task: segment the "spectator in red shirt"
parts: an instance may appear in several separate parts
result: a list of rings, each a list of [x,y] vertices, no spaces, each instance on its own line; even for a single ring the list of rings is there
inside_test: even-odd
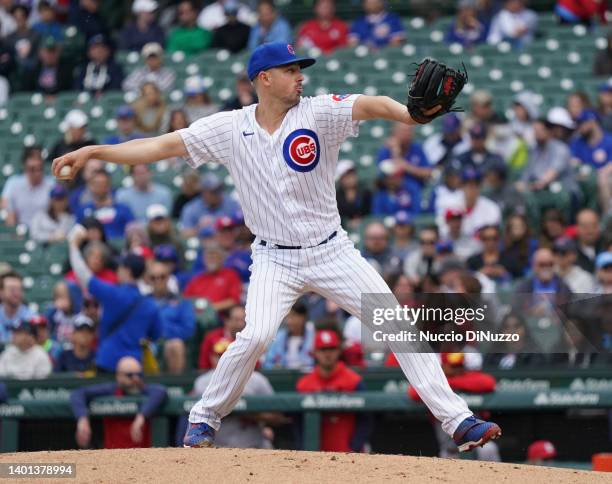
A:
[[[76,439],[78,446],[84,448],[90,445],[92,433],[88,412],[88,406],[91,400],[96,397],[113,396],[117,397],[142,395],[146,397],[140,406],[139,411],[134,418],[118,417],[103,417],[104,439],[104,448],[140,448],[151,447],[151,432],[149,419],[159,409],[166,399],[166,390],[163,386],[155,384],[145,384],[143,380],[143,370],[141,364],[134,357],[123,357],[118,362],[116,372],[116,382],[111,382],[92,385],[79,388],[73,391],[70,398],[72,410],[77,422]]]
[[[245,308],[240,305],[236,305],[228,310],[228,314],[223,323],[223,327],[218,328],[208,332],[201,343],[198,366],[201,370],[215,368],[219,353],[218,349],[222,348],[235,340],[236,334],[244,328],[246,324],[246,317]]]
[[[242,285],[239,276],[235,270],[223,267],[226,256],[226,252],[220,244],[215,240],[208,240],[203,243],[204,253],[204,261],[206,270],[193,278],[186,286],[184,292],[184,297],[199,298],[204,298],[210,301],[214,309],[218,312],[222,312],[227,310],[233,306],[240,303]]]
[[[340,360],[341,350],[340,339],[337,332],[330,330],[322,330],[317,332],[315,337],[314,356],[317,364],[313,372],[302,377],[298,382],[296,387],[298,392],[305,393],[334,392],[352,392],[365,390],[365,386],[361,376],[349,368]],[[345,412],[331,412],[322,414],[321,425],[321,450],[325,451],[348,452],[361,452],[369,436],[371,428],[371,416],[363,413],[358,414]]]
[[[317,47],[325,54],[329,54],[338,48],[346,46],[349,28],[345,22],[335,17],[336,10],[334,0],[317,0],[314,8],[315,18],[307,21],[303,24],[299,31],[297,39],[298,47],[303,48]]]

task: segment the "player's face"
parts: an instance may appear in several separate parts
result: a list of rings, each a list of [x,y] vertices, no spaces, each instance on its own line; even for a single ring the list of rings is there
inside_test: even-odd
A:
[[[290,106],[298,103],[303,91],[302,85],[304,77],[298,64],[292,64],[291,65],[270,69],[267,76],[270,88],[269,91],[273,93],[280,99]]]

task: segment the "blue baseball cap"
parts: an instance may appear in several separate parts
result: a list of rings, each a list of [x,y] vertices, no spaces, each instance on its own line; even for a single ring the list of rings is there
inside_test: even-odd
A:
[[[215,231],[214,227],[210,225],[204,225],[200,230],[198,234],[199,238],[208,238],[214,236],[216,232]]]
[[[607,81],[599,85],[598,90],[600,93],[603,92],[608,92],[612,91],[612,81]]]
[[[171,262],[178,263],[179,259],[178,254],[174,245],[168,244],[163,244],[158,246],[154,250],[154,256],[156,261],[163,262]]]
[[[597,255],[595,263],[596,269],[600,269],[605,268],[612,266],[612,252],[608,251],[607,252],[603,252],[598,255]]]
[[[595,121],[600,122],[600,120],[599,116],[596,111],[595,111],[591,109],[586,109],[581,112],[581,113],[576,120],[577,125],[578,124],[589,121]]]
[[[297,57],[294,50],[293,45],[281,42],[274,42],[260,45],[252,53],[248,63],[247,73],[250,80],[253,81],[260,72],[273,68],[296,63],[302,68],[306,68],[313,65],[317,60],[309,57]]]
[[[449,240],[441,240],[436,243],[435,248],[437,253],[452,253],[454,249],[453,242]]]
[[[461,121],[457,115],[453,113],[451,113],[443,117],[442,124],[442,132],[445,134],[450,134],[455,132],[460,129],[461,125]]]
[[[482,176],[480,172],[476,169],[472,167],[468,167],[463,170],[461,174],[461,178],[462,182],[474,181],[479,182],[481,181]]]
[[[122,256],[119,261],[120,266],[128,268],[135,279],[139,279],[145,271],[145,259],[141,256],[131,252]]]
[[[401,210],[396,212],[395,217],[395,221],[396,225],[411,225],[413,222],[412,216],[408,212],[404,210]]]
[[[127,119],[134,118],[135,116],[135,112],[133,108],[129,105],[125,104],[127,105],[122,105],[117,108],[115,113],[115,117],[121,119]]]
[[[60,199],[68,196],[68,191],[66,187],[62,185],[58,184],[51,189],[50,194],[50,198],[55,199]]]

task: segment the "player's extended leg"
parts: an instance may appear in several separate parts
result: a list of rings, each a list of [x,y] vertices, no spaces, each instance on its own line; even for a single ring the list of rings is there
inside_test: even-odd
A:
[[[242,394],[244,388],[254,369],[257,362],[275,336],[280,324],[300,294],[301,286],[289,264],[290,252],[264,248],[256,251],[246,304],[246,328],[237,334],[236,339],[227,349],[220,358],[211,380],[200,401],[195,404],[190,413],[189,422],[196,425],[190,425],[185,440],[185,446],[210,446],[214,437],[214,431],[219,429],[222,418],[231,412]]]
[[[311,250],[311,256],[308,262],[307,287],[334,301],[357,318],[361,319],[361,293],[389,294],[391,291],[382,278],[354,247],[343,230],[338,236],[328,243]],[[404,345],[401,351],[394,352],[405,375],[433,414],[440,421],[445,432],[452,436],[460,429],[460,425],[472,415],[464,400],[454,393],[450,387],[440,365],[437,355],[430,353],[409,352]]]

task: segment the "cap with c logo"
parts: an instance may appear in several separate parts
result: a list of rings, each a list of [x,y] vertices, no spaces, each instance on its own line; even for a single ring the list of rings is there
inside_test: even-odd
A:
[[[296,63],[302,68],[306,68],[313,65],[316,61],[314,58],[306,57],[297,57],[292,45],[280,42],[261,44],[254,50],[249,60],[247,70],[248,76],[251,81],[261,72],[273,68]]]

